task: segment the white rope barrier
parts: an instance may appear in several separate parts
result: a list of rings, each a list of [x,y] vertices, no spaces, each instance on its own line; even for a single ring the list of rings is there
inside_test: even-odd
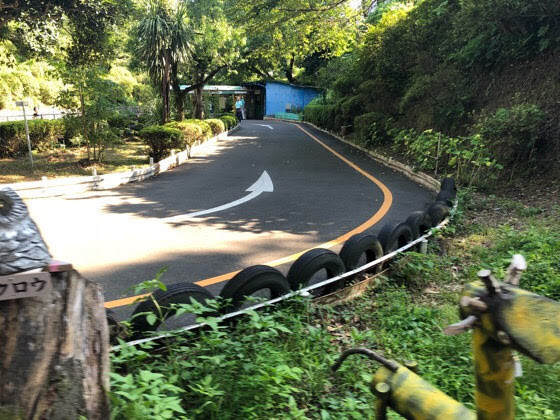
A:
[[[309,292],[327,285],[344,279],[366,271],[371,268],[393,258],[399,254],[409,249],[426,240],[433,235],[433,233],[442,229],[448,224],[452,215],[457,207],[457,200],[453,207],[451,215],[445,219],[438,225],[425,234],[397,249],[377,259],[350,271],[344,273],[340,275],[291,292],[273,299],[253,305],[247,308],[226,314],[217,318],[219,323],[227,319],[236,317],[258,309],[278,303],[296,296],[309,296]],[[127,342],[121,345],[112,346],[111,350],[117,350],[124,346],[134,346],[174,336],[180,333],[197,329],[203,327],[210,325],[206,322],[201,322],[155,336]]]

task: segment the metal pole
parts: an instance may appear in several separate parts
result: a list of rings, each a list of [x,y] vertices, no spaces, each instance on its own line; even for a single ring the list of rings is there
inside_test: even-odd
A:
[[[21,102],[21,107],[22,105],[24,119],[25,125],[26,135],[30,160],[32,171],[34,167],[31,145],[30,139],[28,126],[28,122],[26,117],[25,104],[24,102]]]

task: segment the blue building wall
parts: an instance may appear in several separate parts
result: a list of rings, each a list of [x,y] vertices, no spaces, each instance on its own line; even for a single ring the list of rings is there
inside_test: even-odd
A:
[[[266,82],[266,91],[265,114],[271,116],[277,113],[284,112],[288,109],[297,107],[302,110],[312,99],[319,95],[320,91],[317,89],[306,87],[300,87],[274,82]]]

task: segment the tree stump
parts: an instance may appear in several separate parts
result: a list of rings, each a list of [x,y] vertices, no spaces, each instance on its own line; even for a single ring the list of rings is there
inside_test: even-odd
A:
[[[37,297],[0,301],[0,419],[78,419],[81,415],[90,420],[110,418],[109,393],[109,338],[102,291],[99,285],[84,278],[75,270],[52,272],[52,288],[44,295]]]

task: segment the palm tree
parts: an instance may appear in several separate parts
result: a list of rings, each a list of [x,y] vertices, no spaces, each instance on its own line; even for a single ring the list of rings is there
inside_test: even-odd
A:
[[[170,11],[165,0],[148,0],[144,17],[138,23],[134,31],[136,40],[135,54],[148,70],[152,82],[161,89],[162,105],[162,115],[161,119],[162,125],[169,120],[170,108],[170,82],[173,78],[174,84],[178,83],[177,71],[179,63],[185,59],[188,39],[188,33],[185,22],[186,16],[185,9],[181,1],[174,11]]]
[[[187,61],[188,57],[188,52],[190,48],[189,42],[192,38],[188,24],[188,20],[187,7],[184,2],[180,1],[172,17],[171,46],[172,56],[170,73],[173,91],[174,91],[177,120],[182,121],[184,117],[184,102],[188,91],[180,89],[179,72],[179,66]]]

